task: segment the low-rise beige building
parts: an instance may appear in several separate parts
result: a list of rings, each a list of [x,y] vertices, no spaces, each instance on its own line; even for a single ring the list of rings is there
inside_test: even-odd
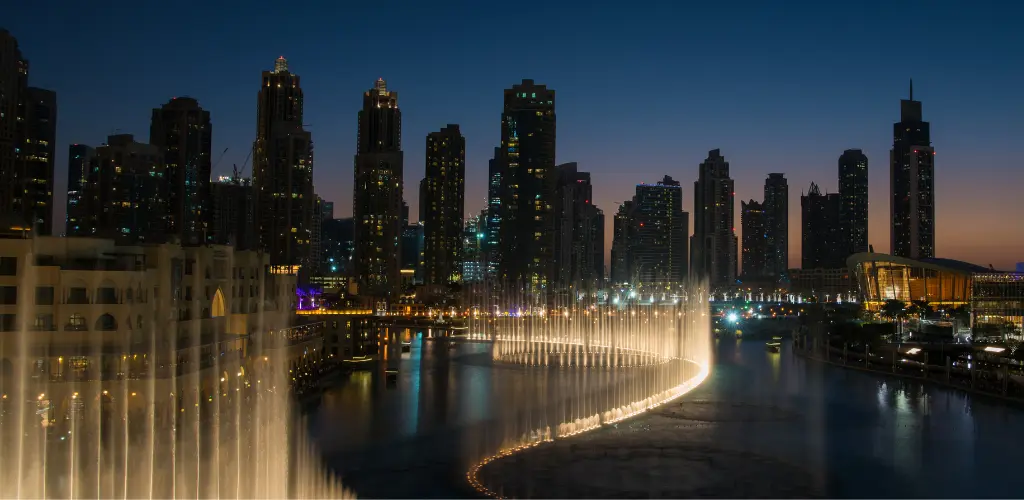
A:
[[[67,412],[81,393],[152,401],[152,393],[176,395],[180,405],[226,390],[225,384],[248,384],[249,374],[261,373],[260,362],[283,356],[292,373],[304,372],[307,365],[324,358],[322,324],[296,321],[296,276],[293,269],[272,267],[266,254],[216,245],[182,247],[176,244],[118,245],[112,239],[37,237],[33,238],[0,238],[0,386],[5,396],[33,387],[55,418]]]

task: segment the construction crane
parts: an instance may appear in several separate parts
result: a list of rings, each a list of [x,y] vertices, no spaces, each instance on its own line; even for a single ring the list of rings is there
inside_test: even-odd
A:
[[[219,164],[223,159],[229,148],[226,147],[211,168],[211,172],[214,171]]]
[[[252,155],[252,151],[251,148],[241,168],[238,167],[237,164],[233,164],[232,181],[236,183],[241,183],[242,175],[247,167]]]

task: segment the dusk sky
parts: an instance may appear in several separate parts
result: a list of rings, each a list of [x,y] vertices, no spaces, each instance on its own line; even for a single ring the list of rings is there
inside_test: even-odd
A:
[[[405,194],[415,218],[418,183],[424,172],[425,135],[450,123],[459,123],[467,141],[466,216],[485,205],[487,162],[498,142],[503,90],[527,77],[556,90],[557,162],[575,161],[593,175],[595,203],[605,211],[609,244],[615,204],[631,197],[636,183],[658,181],[667,173],[684,184],[684,208],[691,213],[697,168],[710,149],[721,148],[736,182],[736,227],[739,234],[739,201],[762,197],[763,180],[769,172],[785,172],[790,184],[790,267],[800,266],[800,195],[813,180],[830,193],[837,189],[837,159],[844,149],[861,148],[869,157],[870,193],[869,241],[879,252],[889,252],[889,152],[900,99],[907,97],[909,79],[931,125],[936,157],[936,255],[1007,269],[1024,259],[1024,166],[1020,149],[1024,135],[1024,42],[1019,23],[1024,7],[1017,2],[715,2],[692,5],[688,2],[190,2],[61,2],[10,2],[0,23],[14,35],[30,65],[30,85],[56,90],[59,104],[55,228],[63,228],[68,144],[100,145],[110,133],[130,133],[147,143],[151,110],[175,96],[193,96],[213,115],[213,161],[229,148],[213,175],[223,175],[245,160],[255,135],[256,98],[262,73],[282,54],[302,80],[306,122],[315,142],[315,190],[336,205],[336,218],[351,215],[353,162],[360,95],[382,76],[399,95],[405,156]]]

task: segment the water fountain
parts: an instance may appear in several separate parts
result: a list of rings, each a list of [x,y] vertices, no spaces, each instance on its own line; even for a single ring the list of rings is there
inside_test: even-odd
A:
[[[0,334],[0,352],[5,360],[0,382],[3,389],[0,421],[0,498],[339,498],[352,496],[321,463],[294,406],[290,389],[296,344],[293,331],[272,326],[264,320],[265,291],[271,286],[265,272],[259,272],[253,308],[242,311],[252,323],[248,335],[206,331],[181,334],[174,321],[159,321],[167,306],[179,307],[166,287],[159,307],[156,289],[128,295],[129,300],[70,302],[57,296],[63,308],[122,310],[116,307],[131,302],[128,328],[92,328],[70,324],[61,331],[32,324],[37,284],[42,284],[33,253],[25,252],[18,282],[19,325],[16,331]],[[140,284],[153,277],[151,268],[139,270],[88,269],[97,280],[117,279]],[[133,330],[134,313],[149,309],[145,328],[141,313]],[[219,311],[226,321],[240,317]],[[236,268],[233,259],[226,266]]]
[[[539,378],[554,370],[560,377],[560,382],[544,386],[547,400],[542,410],[532,410],[505,424],[505,439],[497,451],[483,454],[467,471],[467,480],[481,495],[498,496],[494,489],[481,482],[480,469],[496,461],[555,439],[566,438],[616,423],[667,403],[687,393],[701,383],[709,373],[711,357],[711,335],[709,297],[705,284],[689,284],[677,287],[679,292],[673,300],[663,295],[660,301],[653,295],[631,293],[628,299],[603,303],[574,300],[564,306],[540,304],[523,295],[503,297],[503,305],[477,304],[474,310],[494,312],[485,316],[470,316],[470,332],[475,338],[487,337],[493,342],[492,355],[495,363],[517,365],[533,371]]]

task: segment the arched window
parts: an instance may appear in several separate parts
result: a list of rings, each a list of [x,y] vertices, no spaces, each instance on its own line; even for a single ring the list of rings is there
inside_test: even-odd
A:
[[[221,317],[225,315],[226,311],[224,294],[220,288],[217,288],[214,294],[212,302],[212,309],[211,313],[212,317]]]
[[[112,315],[108,314],[102,314],[97,320],[95,325],[95,329],[101,331],[112,331],[117,330],[117,321]]]

